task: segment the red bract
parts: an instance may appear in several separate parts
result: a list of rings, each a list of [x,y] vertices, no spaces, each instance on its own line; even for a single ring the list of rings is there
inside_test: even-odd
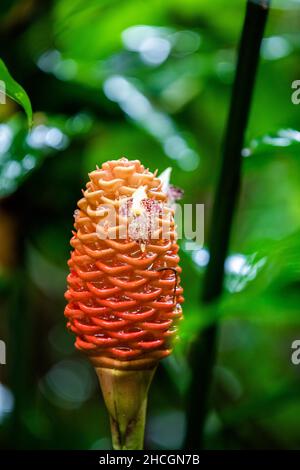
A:
[[[182,316],[181,304],[183,300],[179,277],[180,271],[173,210],[167,204],[167,194],[161,191],[161,181],[138,161],[123,159],[104,163],[101,168],[92,172],[75,215],[75,231],[71,241],[73,249],[69,263],[68,289],[65,295],[68,302],[65,311],[69,328],[77,335],[75,346],[88,354],[96,366],[123,369],[133,369],[151,366],[171,352],[171,341],[177,332],[177,324]],[[147,221],[152,207],[160,209],[153,212],[158,229],[154,232],[142,229],[147,236],[130,238],[130,233],[136,233]],[[144,188],[147,199],[141,199],[140,210],[129,214],[124,218],[124,203],[127,211],[136,206],[135,195],[137,188]],[[108,207],[116,209],[117,216],[113,228],[107,216]],[[122,231],[126,225],[127,237]]]

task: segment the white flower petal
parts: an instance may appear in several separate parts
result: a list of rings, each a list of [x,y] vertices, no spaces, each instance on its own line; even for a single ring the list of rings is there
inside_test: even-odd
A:
[[[143,199],[147,199],[146,186],[141,186],[136,189],[132,196],[132,211],[133,215],[137,216],[142,214],[141,213],[145,210],[144,209],[141,203]]]
[[[172,169],[173,168],[169,167],[165,169],[158,177],[160,180],[162,184],[162,191],[167,194],[169,189],[171,175]]]

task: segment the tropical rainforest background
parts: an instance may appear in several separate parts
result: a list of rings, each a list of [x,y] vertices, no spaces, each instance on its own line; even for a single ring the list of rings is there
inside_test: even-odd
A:
[[[192,251],[187,250],[185,240],[181,241],[181,260],[186,301],[184,305],[185,319],[175,354],[160,365],[150,392],[146,441],[147,449],[179,449],[183,447],[187,428],[186,411],[190,400],[197,407],[197,397],[191,397],[188,385],[194,370],[188,365],[188,351],[196,335],[209,324],[220,324],[218,352],[208,414],[204,430],[204,446],[209,449],[300,448],[300,367],[291,362],[292,342],[300,337],[300,151],[299,106],[292,103],[292,82],[300,78],[300,0],[278,0],[273,2],[265,32],[243,156],[242,186],[233,224],[230,248],[225,264],[224,293],[218,305],[208,307],[199,302],[203,277],[209,258],[207,243],[213,198],[220,165],[221,149],[235,68],[237,49],[245,11],[245,1],[153,0],[2,0],[0,12],[0,80],[6,66],[12,76],[26,91],[33,108],[33,126],[29,134],[27,118],[21,106],[9,98],[0,107],[0,339],[6,342],[6,365],[0,365],[0,448],[55,449],[110,449],[109,423],[93,369],[85,358],[73,349],[73,336],[66,331],[64,315],[67,264],[74,209],[87,179],[87,173],[106,160],[124,156],[141,159],[151,170],[173,167],[172,182],[185,190],[183,203],[205,203],[205,244]],[[17,87],[18,97],[30,117],[30,105]]]

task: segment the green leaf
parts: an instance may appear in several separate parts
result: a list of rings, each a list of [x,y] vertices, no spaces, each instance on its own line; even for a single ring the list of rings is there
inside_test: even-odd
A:
[[[278,129],[276,133],[266,134],[251,140],[248,145],[243,151],[245,158],[246,168],[251,168],[268,163],[272,159],[277,158],[284,159],[294,157],[299,161],[300,131],[293,129],[288,128],[284,129]]]
[[[4,63],[2,59],[0,59],[0,79],[4,82],[5,86],[4,93],[9,97],[22,106],[27,116],[28,124],[30,128],[32,125],[32,109],[30,100],[27,94],[23,88],[13,79]]]

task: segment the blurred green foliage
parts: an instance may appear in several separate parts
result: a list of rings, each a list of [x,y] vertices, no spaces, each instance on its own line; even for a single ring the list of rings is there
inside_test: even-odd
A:
[[[32,124],[32,110],[30,101],[28,96],[23,88],[12,78],[3,61],[0,58],[0,73],[2,81],[5,85],[5,90],[2,90],[2,93],[8,96],[22,106],[27,115],[29,126],[33,125]]]
[[[235,66],[236,51],[246,3],[242,1],[143,0],[45,0],[14,0],[1,4],[0,55],[14,78],[28,92],[34,112],[34,126],[29,134],[24,114],[12,100],[0,106],[0,264],[0,287],[1,299],[0,338],[7,342],[7,364],[1,367],[0,436],[2,448],[110,448],[108,421],[91,366],[72,347],[73,338],[66,332],[63,318],[65,281],[73,212],[89,171],[106,160],[120,157],[139,158],[152,170],[173,166],[173,183],[185,189],[184,203],[204,203],[207,237],[214,189],[219,166],[220,150]],[[181,254],[186,302],[181,338],[174,355],[162,363],[151,390],[146,444],[150,448],[180,448],[184,439],[186,390],[190,375],[186,359],[189,346],[197,331],[213,321],[221,320],[222,329],[211,412],[206,429],[206,448],[297,448],[300,444],[298,417],[300,410],[299,368],[291,363],[291,343],[300,336],[300,260],[300,213],[299,108],[291,102],[291,81],[299,79],[300,19],[300,2],[281,0],[273,4],[261,53],[261,59],[244,152],[243,184],[233,230],[230,253],[226,261],[225,292],[218,307],[203,307],[199,302],[202,279],[209,254],[205,246],[187,252],[183,240]]]

